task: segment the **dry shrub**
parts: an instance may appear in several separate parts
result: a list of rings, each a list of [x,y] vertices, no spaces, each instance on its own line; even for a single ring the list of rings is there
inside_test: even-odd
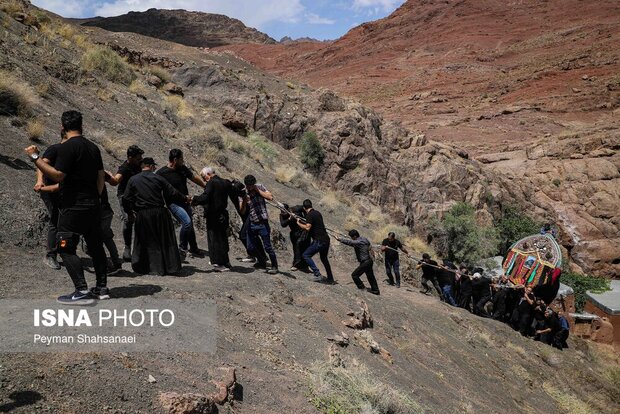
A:
[[[328,364],[316,364],[310,370],[310,389],[311,401],[320,413],[339,414],[364,414],[368,413],[385,414],[410,414],[421,413],[425,411],[421,405],[408,395],[383,382],[375,375],[362,366],[348,368],[340,367],[334,367]]]
[[[404,245],[406,239],[410,234],[410,230],[405,226],[401,226],[393,224],[388,224],[374,231],[373,235],[373,239],[377,241],[381,241],[387,237],[388,233],[393,232],[396,234],[396,238],[400,240]]]
[[[148,69],[147,73],[154,76],[158,77],[164,84],[170,82],[171,80],[171,74],[165,69],[159,66],[149,66]]]
[[[105,88],[99,88],[96,93],[96,95],[98,99],[104,102],[108,102],[114,99],[115,99],[115,94],[111,91]]]
[[[28,31],[24,37],[25,44],[26,43],[30,45],[36,45],[39,39],[39,37],[36,32],[32,32]]]
[[[89,138],[96,142],[98,142],[107,153],[117,159],[123,159],[126,157],[126,153],[127,149],[132,143],[126,139],[119,137],[105,131],[101,130],[96,130],[89,133]]]
[[[43,134],[45,129],[44,125],[40,120],[35,118],[28,121],[26,125],[26,131],[30,140],[34,141],[39,141]]]
[[[348,230],[357,229],[361,226],[362,222],[361,221],[361,216],[358,214],[349,214],[345,219],[343,223],[344,229]]]
[[[420,238],[416,236],[405,237],[402,241],[404,245],[408,248],[408,250],[412,252],[423,253],[428,253],[432,256],[436,256],[436,253],[432,247],[430,246]]]
[[[138,96],[143,97],[145,98],[149,91],[149,90],[146,84],[139,80],[135,80],[130,84],[129,89],[129,91],[134,94]]]
[[[285,165],[276,168],[275,175],[275,180],[283,184],[289,184],[295,179],[298,174],[297,170],[291,166]]]
[[[37,94],[42,97],[46,97],[49,96],[50,86],[50,84],[48,83],[40,83],[42,84],[38,84],[35,89]]]
[[[74,44],[80,48],[85,50],[92,47],[95,47],[86,36],[80,34],[74,36],[73,40]]]
[[[25,12],[24,11],[23,6],[20,2],[13,0],[5,0],[0,3],[0,10],[12,17],[13,17],[19,13]]]
[[[75,35],[76,35],[76,31],[75,27],[69,24],[63,24],[56,29],[56,33],[64,39],[71,41],[73,40]]]
[[[33,108],[39,104],[39,96],[28,83],[5,71],[0,71],[0,116],[15,116],[13,115],[27,116],[32,113]]]
[[[324,195],[319,202],[320,205],[326,208],[330,212],[332,212],[339,208],[343,208],[343,204],[340,200],[340,197],[336,191],[328,190]]]
[[[560,407],[562,412],[574,414],[594,414],[595,411],[585,402],[579,399],[575,396],[561,391],[557,389],[547,382],[543,382],[543,388],[547,394],[551,396]]]
[[[192,108],[182,97],[174,95],[170,95],[165,97],[164,105],[166,109],[181,119],[189,119],[194,117],[194,112]]]
[[[371,223],[375,224],[380,223],[384,223],[388,221],[389,220],[388,216],[384,213],[383,212],[380,207],[373,206],[370,211],[366,216],[366,220]]]
[[[111,49],[103,47],[94,47],[86,51],[83,56],[81,62],[81,68],[88,72],[98,74],[113,82],[129,85],[136,77],[130,65]]]

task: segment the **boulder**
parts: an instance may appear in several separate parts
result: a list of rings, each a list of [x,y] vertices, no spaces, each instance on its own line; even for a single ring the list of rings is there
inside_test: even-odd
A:
[[[182,394],[174,392],[165,392],[159,394],[159,401],[164,410],[168,413],[173,414],[213,414],[217,413],[217,409],[214,403],[210,398],[203,395],[190,393]]]

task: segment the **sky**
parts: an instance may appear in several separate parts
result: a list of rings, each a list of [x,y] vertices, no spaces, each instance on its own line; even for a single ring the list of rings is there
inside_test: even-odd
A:
[[[390,14],[404,2],[404,0],[31,0],[35,5],[65,17],[81,18],[99,16],[109,17],[124,14],[130,11],[144,11],[151,8],[170,9],[181,9],[222,14],[239,19],[248,26],[256,28],[277,40],[285,36],[294,38],[309,37],[321,40],[338,38],[354,27],[362,23],[382,18]]]

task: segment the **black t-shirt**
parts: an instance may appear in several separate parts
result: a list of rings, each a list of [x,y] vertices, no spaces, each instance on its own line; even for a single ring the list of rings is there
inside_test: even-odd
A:
[[[55,166],[57,158],[58,152],[58,147],[62,144],[58,143],[49,146],[45,151],[41,157],[48,160],[50,166]],[[52,185],[56,183],[44,175],[43,181],[45,185]]]
[[[481,277],[472,280],[472,289],[474,296],[484,297],[490,295],[490,287],[491,281],[485,277]]]
[[[159,169],[156,173],[164,178],[178,191],[184,195],[188,195],[189,194],[187,186],[187,179],[191,179],[194,175],[188,167],[183,165],[175,169],[165,166]]]
[[[118,185],[117,192],[117,196],[120,198],[124,193],[128,182],[131,177],[141,172],[141,169],[139,165],[135,165],[131,164],[127,161],[124,161],[118,169],[117,174],[121,174],[122,176],[120,183]]]
[[[81,136],[77,136],[69,139],[58,147],[57,156],[55,168],[67,175],[62,183],[60,188],[60,208],[68,208],[80,205],[95,205],[99,203],[99,193],[97,187],[98,172],[103,169],[103,164],[99,148],[92,142]]]
[[[387,238],[382,241],[382,246],[387,246],[391,249],[386,249],[384,253],[385,257],[385,260],[390,261],[394,261],[399,259],[399,254],[397,250],[402,248],[402,244],[397,238],[391,241]]]
[[[433,260],[429,260],[428,263],[423,261],[419,262],[422,266],[423,277],[426,279],[431,279],[436,277],[436,274],[437,268],[432,266],[438,266],[437,262]]]
[[[309,232],[312,239],[323,242],[329,242],[329,236],[326,230],[324,223],[323,218],[321,213],[313,209],[307,213],[306,218],[306,222],[312,226]]]

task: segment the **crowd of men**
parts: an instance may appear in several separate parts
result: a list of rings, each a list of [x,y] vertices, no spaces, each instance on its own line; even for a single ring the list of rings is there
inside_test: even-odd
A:
[[[36,146],[25,148],[26,152],[37,168],[36,192],[40,193],[49,215],[45,263],[56,270],[61,268],[57,258],[59,254],[74,284],[75,291],[57,298],[62,304],[87,304],[110,297],[106,277],[121,270],[124,261],[130,261],[133,271],[140,274],[168,275],[180,272],[184,256],[205,257],[198,245],[193,219],[193,207],[203,206],[210,263],[219,272],[230,271],[228,232],[230,226],[229,201],[242,219],[239,236],[248,256],[241,262],[253,262],[254,267],[276,275],[280,270],[272,239],[267,205],[275,202],[272,193],[252,175],[247,175],[242,182],[221,178],[212,167],[204,167],[198,175],[185,165],[183,153],[179,148],[170,150],[167,165],[157,169],[154,158],[144,156],[144,151],[134,144],[127,149],[126,158],[115,174],[105,170],[99,148],[83,136],[82,115],[76,111],[66,111],[61,118],[61,140],[41,154]],[[446,260],[440,265],[425,253],[417,266],[422,272],[422,293],[427,294],[434,288],[442,301],[468,310],[481,317],[489,317],[509,323],[523,335],[533,336],[560,349],[565,346],[568,333],[566,321],[547,306],[555,297],[557,288],[537,291],[514,285],[504,276],[494,281],[481,276],[482,269],[458,268]],[[291,207],[278,203],[281,227],[290,228],[290,240],[293,246],[293,260],[290,270],[312,271],[315,283],[336,284],[329,260],[330,235],[321,213],[314,208],[311,200],[307,199],[300,205]],[[348,236],[338,233],[334,237],[342,244],[353,247],[359,266],[350,274],[357,288],[379,296],[380,290],[374,273],[373,244],[356,230],[350,230]],[[393,232],[379,246],[385,257],[386,284],[399,288],[401,284],[399,251],[409,254]],[[105,184],[117,187],[124,247],[121,258],[116,247],[112,227],[113,213]],[[87,252],[92,258],[97,284],[89,290],[77,249],[81,238],[85,243]],[[203,194],[190,197],[188,180],[200,187]],[[323,275],[314,260],[317,252],[325,271]],[[172,217],[180,224],[178,244]],[[559,272],[554,280],[554,286],[559,286]],[[360,278],[366,276],[368,289]]]
[[[566,341],[569,334],[569,325],[566,317],[554,311],[550,305],[558,293],[560,281],[560,268],[553,271],[551,284],[539,285],[532,289],[521,284],[515,284],[504,275],[498,277],[488,278],[483,276],[484,269],[462,265],[458,268],[451,262],[445,259],[440,265],[426,253],[416,267],[422,270],[422,293],[429,294],[434,288],[440,299],[447,304],[465,309],[478,316],[505,322],[524,336],[533,338],[560,349],[567,347]]]

